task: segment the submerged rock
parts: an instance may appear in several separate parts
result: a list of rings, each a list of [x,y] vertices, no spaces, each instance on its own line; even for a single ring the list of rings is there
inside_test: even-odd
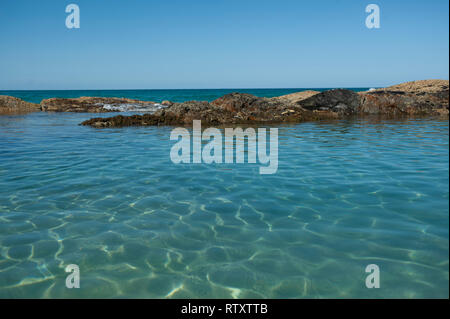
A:
[[[115,112],[123,110],[124,105],[132,106],[138,109],[152,108],[156,102],[135,100],[133,99],[109,97],[81,97],[79,98],[72,98],[68,99],[64,98],[53,98],[42,100],[40,105],[43,111],[60,112],[87,112],[96,113]]]
[[[32,103],[26,102],[18,98],[4,95],[0,95],[0,114],[4,115],[9,114],[20,114],[41,111],[39,104]]]

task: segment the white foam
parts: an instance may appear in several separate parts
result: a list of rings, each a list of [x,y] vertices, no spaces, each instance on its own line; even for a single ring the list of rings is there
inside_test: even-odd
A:
[[[167,107],[163,105],[158,103],[144,105],[140,104],[129,103],[119,104],[105,104],[99,103],[104,109],[112,111],[127,112],[154,112],[162,108],[163,108]]]

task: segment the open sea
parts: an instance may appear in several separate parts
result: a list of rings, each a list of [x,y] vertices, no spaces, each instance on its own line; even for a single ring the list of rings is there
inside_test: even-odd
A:
[[[292,125],[279,125],[278,172],[272,175],[259,175],[260,164],[173,164],[170,158],[170,151],[175,142],[170,140],[171,127],[137,127],[98,129],[77,125],[88,118],[116,114],[58,113],[39,113],[0,116],[0,298],[449,298],[449,121],[429,118],[402,120],[350,120],[311,122]],[[270,97],[295,92],[300,89],[241,89],[237,90],[128,90],[106,91],[0,91],[1,95],[12,95],[34,103],[50,97],[111,96],[156,101],[212,100],[227,93],[235,91]],[[66,265],[77,264],[80,270],[80,289],[66,289]],[[370,264],[378,265],[380,272],[380,288],[367,289],[365,268]]]

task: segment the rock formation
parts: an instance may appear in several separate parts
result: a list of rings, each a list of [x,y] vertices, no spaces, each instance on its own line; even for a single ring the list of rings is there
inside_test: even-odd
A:
[[[73,98],[69,99],[59,98],[53,98],[42,100],[40,104],[42,111],[63,112],[78,112],[101,113],[118,111],[120,106],[126,104],[134,105],[137,107],[142,107],[153,106],[156,102],[133,100],[133,99],[109,97],[82,97],[78,98]]]
[[[315,110],[328,111],[339,114],[344,115],[349,115],[354,114],[357,110],[359,106],[360,102],[360,98],[358,94],[352,91],[344,89],[333,89],[335,90],[330,90],[319,93],[312,96],[303,100],[298,101],[296,104],[307,110]]]
[[[13,97],[9,96],[0,95],[0,115],[13,114],[20,114],[32,112],[40,111],[40,106],[37,104],[26,102],[18,98]]]
[[[269,123],[291,123],[314,120],[376,115],[381,116],[410,116],[415,115],[448,116],[449,92],[449,81],[437,80],[426,80],[404,83],[396,86],[359,93],[344,89],[337,89],[320,92],[310,91],[306,93],[301,92],[274,98],[262,98],[248,94],[234,93],[228,94],[210,103],[206,102],[192,101],[181,103],[175,103],[164,109],[159,110],[152,114],[128,116],[119,116],[107,118],[94,118],[80,124],[98,127],[110,127],[152,125],[190,125],[193,120],[200,120],[207,125]]]
[[[175,103],[171,106],[167,108],[159,110],[152,114],[125,116],[120,115],[115,117],[107,118],[95,118],[81,123],[84,125],[91,125],[96,127],[158,125],[191,125],[193,120],[199,120],[208,125],[237,124],[266,123],[293,122],[299,122],[307,120],[311,120],[328,117],[324,114],[319,116],[313,112],[305,110],[297,105],[267,98],[261,98],[248,94],[234,93],[230,93],[210,103],[202,101],[191,101],[180,103]]]
[[[385,88],[359,93],[361,100],[359,107],[359,113],[366,114],[405,115],[438,114],[448,114],[449,102],[449,81],[439,80],[423,80],[404,83]]]
[[[132,109],[154,111],[150,114],[127,116],[120,115],[108,118],[94,118],[81,124],[99,127],[153,125],[190,125],[193,120],[200,120],[207,125],[298,122],[323,119],[368,116],[420,116],[424,115],[441,116],[449,116],[449,80],[425,80],[404,83],[385,88],[372,90],[364,92],[356,92],[344,89],[337,89],[320,92],[316,91],[305,91],[272,98],[257,97],[249,94],[235,93],[228,94],[211,102],[199,101],[191,101],[180,103],[173,103],[169,101],[164,101],[160,104],[148,101],[142,101],[124,98],[91,97],[69,98],[71,99],[55,98],[43,100],[40,105],[26,102],[14,97],[0,96],[0,114],[13,114],[40,111],[63,112],[86,112],[95,113],[116,112],[124,109],[129,110],[130,105]]]

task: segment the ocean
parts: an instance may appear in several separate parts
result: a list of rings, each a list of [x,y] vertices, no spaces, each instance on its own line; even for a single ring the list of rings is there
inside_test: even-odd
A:
[[[55,98],[75,98],[84,96],[105,97],[114,97],[134,99],[145,101],[152,101],[158,103],[167,100],[174,102],[182,102],[195,100],[200,101],[212,101],[226,94],[234,92],[246,93],[261,97],[274,97],[301,91],[308,90],[325,91],[331,88],[315,88],[311,89],[303,88],[279,88],[274,89],[190,89],[142,90],[46,90],[28,91],[12,90],[8,91],[4,90],[0,90],[0,95],[7,95],[16,97],[32,103],[40,103],[42,99]],[[346,88],[355,91],[364,91],[369,90],[369,88]]]
[[[135,127],[98,129],[77,125],[88,118],[112,114],[60,113],[39,113],[0,116],[0,298],[449,298],[449,121],[428,118],[393,120],[358,119],[278,125],[278,171],[271,175],[259,175],[259,164],[174,164],[170,158],[172,127]],[[33,91],[4,91],[0,94],[12,95],[34,103],[49,97],[113,96],[155,101],[212,100],[234,90],[268,97],[296,92],[300,89],[222,90]],[[66,289],[66,265],[79,265],[81,289]],[[380,273],[380,289],[366,288],[366,266],[376,264]]]

